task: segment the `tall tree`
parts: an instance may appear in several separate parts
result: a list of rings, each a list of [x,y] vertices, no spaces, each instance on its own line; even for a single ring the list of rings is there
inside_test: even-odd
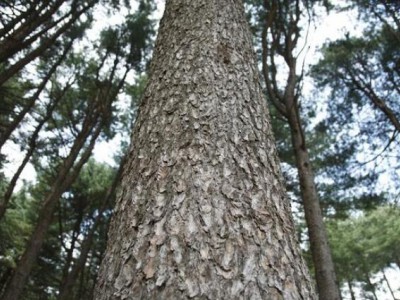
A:
[[[298,175],[299,187],[307,226],[314,269],[320,299],[340,299],[340,291],[338,286],[332,257],[324,224],[318,192],[316,187],[314,171],[310,157],[306,135],[300,109],[301,89],[304,70],[301,70],[302,74],[298,75],[299,63],[299,57],[303,47],[301,39],[302,30],[301,22],[305,19],[310,17],[313,1],[306,1],[298,0],[294,1],[282,0],[265,1],[253,1],[261,10],[259,24],[261,28],[262,68],[267,96],[275,110],[288,126]],[[279,81],[283,72],[278,70],[286,70],[286,80]]]
[[[94,299],[135,299],[152,298],[175,299],[197,298],[228,299],[243,297],[247,299],[315,299],[312,285],[298,247],[269,122],[266,118],[268,113],[259,84],[258,72],[251,46],[251,34],[245,19],[241,1],[220,0],[212,1],[169,0],[166,4],[165,14],[161,22],[148,82],[132,138],[133,143],[123,177],[120,195],[118,199],[109,233],[108,247],[100,271]]]
[[[75,138],[67,156],[59,164],[57,168],[56,174],[52,180],[51,187],[44,196],[43,204],[40,210],[36,225],[29,240],[23,255],[18,263],[3,295],[3,299],[18,299],[33,267],[45,240],[46,234],[51,224],[52,220],[59,198],[69,187],[73,183],[83,166],[87,161],[91,154],[97,139],[101,133],[109,124],[112,113],[111,107],[124,83],[127,72],[120,78],[115,78],[115,73],[112,68],[106,81],[100,82],[94,80],[87,82],[83,80],[86,75],[86,79],[90,78],[88,73],[84,74],[84,78],[79,78],[79,92],[74,94],[88,97],[80,99],[83,105],[84,111],[80,112],[83,120],[78,123],[81,128],[77,132]],[[69,117],[73,118],[72,113]],[[114,68],[118,65],[115,63]],[[84,89],[90,87],[91,89]]]
[[[37,202],[33,209],[28,231],[24,230],[23,247],[8,236],[7,244],[0,249],[0,258],[6,253],[7,266],[0,268],[0,291],[2,299],[36,299],[60,295],[59,288],[67,298],[78,293],[84,298],[91,297],[95,277],[100,261],[100,255],[105,247],[105,228],[108,222],[99,222],[109,217],[109,208],[97,202],[90,217],[85,215],[85,197],[71,197],[73,189],[69,188],[76,179],[82,167],[89,158],[96,141],[113,137],[121,125],[114,125],[122,113],[115,101],[122,90],[129,71],[141,72],[146,66],[153,26],[149,16],[153,8],[149,1],[141,1],[138,10],[125,16],[125,22],[102,31],[99,38],[84,48],[94,50],[88,56],[78,52],[73,43],[82,36],[90,23],[90,18],[86,23],[78,21],[63,38],[63,50],[55,51],[56,45],[46,51],[35,68],[43,77],[37,80],[39,84],[22,85],[33,80],[22,74],[7,83],[6,93],[16,87],[16,93],[7,96],[7,111],[1,111],[0,120],[2,130],[1,143],[10,140],[26,151],[25,158],[10,181],[6,179],[0,183],[1,196],[6,195],[0,202],[0,221],[4,223],[5,232],[18,232],[19,227],[10,221],[9,215],[25,211],[13,209],[17,204],[13,191],[24,167],[30,162],[44,179],[35,191]],[[77,251],[81,252],[83,258],[75,263],[73,259]],[[80,283],[79,289],[73,285],[78,274]],[[88,242],[79,247],[86,234]],[[94,173],[94,179],[99,179],[100,173]],[[79,202],[73,210],[74,199]],[[22,100],[15,106],[14,99]],[[109,199],[113,198],[113,191],[110,191]],[[98,224],[90,228],[92,222]],[[89,268],[86,261],[90,262]]]

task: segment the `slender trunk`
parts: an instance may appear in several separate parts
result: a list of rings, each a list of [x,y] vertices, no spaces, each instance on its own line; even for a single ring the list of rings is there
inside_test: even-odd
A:
[[[369,98],[373,105],[384,114],[391,124],[392,124],[396,131],[400,132],[400,121],[397,117],[394,111],[387,105],[385,101],[376,94],[374,90],[369,83],[364,82],[362,79],[353,74],[351,70],[348,70],[350,74],[352,81],[359,91],[364,94],[368,98]]]
[[[80,170],[89,158],[97,138],[101,130],[101,126],[99,123],[91,138],[90,144],[87,147],[72,171],[71,170],[77,157],[92,129],[89,122],[82,130],[81,134],[76,140],[71,150],[69,155],[66,159],[56,178],[51,190],[44,201],[42,208],[40,212],[36,226],[31,236],[26,249],[19,262],[3,296],[3,300],[15,300],[19,299],[32,268],[38,256],[44,241],[48,229],[51,223],[54,211],[58,200],[64,191],[71,185],[78,175]]]
[[[9,279],[12,274],[12,270],[13,271],[12,267],[6,267],[6,268],[1,277],[0,278],[0,295],[1,295],[5,287],[6,286]]]
[[[65,280],[69,272],[73,259],[73,254],[74,250],[76,250],[75,246],[78,239],[78,237],[80,233],[81,223],[83,218],[82,213],[76,220],[73,229],[70,245],[66,252],[67,256],[66,255],[65,263],[63,268],[62,277],[61,281]]]
[[[99,212],[94,221],[93,225],[83,242],[80,251],[80,256],[74,260],[73,266],[70,272],[63,279],[60,286],[60,292],[57,300],[65,300],[69,299],[76,281],[81,271],[84,267],[87,259],[87,256],[91,248],[93,238],[98,226],[103,219],[104,215],[104,211],[106,210],[115,194],[116,189],[120,181],[122,174],[123,167],[125,162],[125,156],[121,161],[120,166],[114,179],[112,184],[107,193],[104,199],[102,207],[99,210]]]
[[[251,36],[245,17],[242,2],[229,0],[171,0],[166,2],[165,14],[161,22],[149,79],[132,138],[133,142],[109,232],[108,247],[100,269],[94,298],[98,300],[107,299],[236,299],[315,299],[312,286],[297,243],[288,200],[285,193],[270,126],[266,118],[268,112],[260,87]]]
[[[296,88],[299,79],[296,73],[297,60],[293,53],[300,35],[300,29],[298,25],[300,18],[300,1],[293,1],[296,5],[296,9],[292,12],[288,1],[283,5],[278,1],[263,1],[266,12],[265,26],[262,33],[262,41],[263,57],[262,61],[263,73],[269,97],[272,103],[289,124],[293,150],[299,177],[300,189],[310,241],[310,245],[315,271],[318,292],[320,300],[341,300],[340,290],[337,282],[336,275],[321,211],[319,199],[315,183],[315,178],[312,168],[300,119]],[[277,67],[274,61],[275,54],[283,57],[289,69],[288,76],[283,94],[278,88],[276,75],[274,71]],[[284,38],[285,46],[281,45],[280,34]],[[274,36],[268,41],[268,32]],[[287,26],[287,32],[281,30]]]
[[[351,300],[356,300],[355,294],[354,293],[352,284],[351,280],[349,280],[347,281],[348,285],[351,298]]]
[[[311,252],[315,271],[319,297],[322,300],[337,300],[341,299],[332,257],[329,244],[326,230],[324,224],[320,205],[319,198],[315,184],[315,179],[307,149],[304,134],[298,113],[298,108],[295,102],[292,108],[288,107],[288,120],[290,127],[293,147],[297,166],[300,185],[301,197],[303,202],[305,217],[309,234]]]
[[[11,31],[16,29],[16,27],[22,20],[27,19],[31,16],[36,17],[38,16],[38,14],[43,7],[44,6],[40,6],[38,10],[36,6],[40,4],[39,0],[34,3],[31,2],[31,3],[29,7],[26,11],[22,12],[17,16],[16,17],[5,24],[3,24],[3,26],[0,30],[0,36],[4,41],[6,36],[9,36]],[[45,0],[47,1],[41,1],[44,5],[48,5],[49,0]]]
[[[14,30],[11,34],[1,41],[0,46],[0,62],[4,62],[15,54],[23,48],[22,46],[26,38],[41,25],[47,23],[52,16],[62,4],[65,0],[59,0],[52,6],[43,14],[39,15],[43,9],[47,9],[48,4],[44,3],[36,10],[29,15],[26,20],[18,29]],[[31,41],[34,42],[34,40]]]
[[[367,283],[369,288],[370,288],[372,295],[373,293],[374,300],[378,300],[378,298],[376,294],[376,292],[375,285],[371,282],[370,277],[371,276],[367,273],[365,273],[365,279]]]
[[[384,270],[382,268],[382,271],[381,271],[386,284],[392,296],[393,300],[397,300],[397,298],[396,298],[393,290],[390,284],[388,279],[387,278]]]
[[[65,300],[70,299],[74,285],[85,265],[87,258],[87,256],[90,250],[95,232],[99,222],[101,218],[97,217],[94,224],[85,238],[83,242],[80,251],[79,259],[75,259],[71,270],[62,280],[60,288],[60,292],[57,300]]]

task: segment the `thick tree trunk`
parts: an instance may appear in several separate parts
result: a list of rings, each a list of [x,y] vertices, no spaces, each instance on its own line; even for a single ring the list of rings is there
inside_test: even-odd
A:
[[[319,199],[315,183],[315,177],[312,168],[305,141],[303,129],[301,125],[297,104],[287,105],[288,117],[288,121],[290,126],[292,141],[297,166],[300,185],[301,199],[302,197],[305,216],[309,237],[318,291],[319,299],[324,300],[337,300],[341,299],[340,292],[337,281],[334,266],[327,235],[323,220]]]
[[[303,262],[297,242],[269,123],[266,119],[268,113],[259,84],[258,72],[251,46],[251,35],[246,22],[241,1],[225,0],[169,0],[166,4],[166,11],[161,23],[151,68],[149,83],[146,89],[132,138],[133,142],[109,233],[108,247],[99,274],[94,299],[185,299],[189,298],[220,299],[315,299],[307,268]]]

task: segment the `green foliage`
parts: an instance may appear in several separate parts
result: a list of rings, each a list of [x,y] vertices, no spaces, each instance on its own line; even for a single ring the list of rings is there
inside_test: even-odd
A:
[[[152,47],[154,31],[150,16],[154,9],[153,1],[140,1],[138,10],[130,12],[121,24],[104,29],[93,43],[88,44],[86,34],[92,24],[93,16],[90,10],[83,17],[74,22],[52,46],[46,49],[27,72],[20,72],[0,86],[1,109],[0,114],[0,129],[2,134],[26,107],[27,111],[9,137],[21,150],[20,157],[26,156],[37,173],[36,181],[32,184],[25,184],[23,188],[13,194],[5,215],[0,221],[0,296],[26,248],[32,231],[39,220],[38,214],[48,193],[54,186],[55,178],[63,166],[72,146],[86,125],[93,124],[87,128],[101,127],[100,140],[108,141],[117,136],[128,135],[146,79],[145,71]],[[23,299],[56,299],[67,275],[77,263],[76,259],[81,254],[84,241],[91,235],[88,252],[82,269],[78,270],[76,281],[69,299],[90,299],[105,243],[108,221],[112,211],[116,171],[109,166],[90,159],[75,180],[58,201],[58,205],[39,256],[23,293]],[[0,202],[9,184],[2,171],[9,158],[2,153],[0,163]],[[113,11],[124,6],[124,1],[105,0],[100,2]],[[81,6],[89,2],[72,0],[66,2]],[[132,77],[138,78],[137,82],[126,85],[125,80]],[[82,148],[87,147],[94,131],[92,129]],[[1,64],[0,73],[10,65],[6,62]],[[38,127],[39,132],[32,141],[33,134]],[[121,152],[127,147],[124,138]],[[43,126],[39,125],[44,120]]]
[[[115,170],[105,164],[98,163],[92,158],[83,169],[76,181],[60,200],[59,208],[55,217],[55,221],[51,227],[37,263],[32,273],[29,284],[25,290],[24,299],[37,299],[41,297],[48,299],[56,296],[63,277],[63,269],[68,259],[68,250],[79,254],[80,246],[88,231],[93,225],[94,218],[100,213],[100,209],[110,210],[112,203],[105,203],[107,193],[112,184],[115,174]],[[0,224],[0,237],[2,242],[0,246],[0,274],[5,274],[8,269],[14,268],[26,245],[27,240],[36,221],[36,211],[42,200],[43,191],[49,184],[46,178],[39,176],[37,183],[32,186],[28,185],[17,193],[4,219]],[[109,215],[105,214],[104,224],[97,228],[92,248],[94,257],[91,265],[87,265],[83,272],[87,273],[84,280],[93,283],[96,277],[96,269],[100,262],[98,257],[104,249],[106,232],[104,228],[106,226]],[[91,291],[89,284],[83,292],[89,295]],[[70,250],[72,239],[78,239]]]
[[[389,266],[398,262],[400,250],[400,208],[393,206],[382,206],[362,216],[356,217],[352,217],[347,220],[328,222],[328,228],[333,255],[337,267],[339,279],[343,284],[349,281],[366,281],[366,274],[373,274]]]
[[[23,188],[14,195],[6,216],[0,223],[0,274],[6,273],[8,269],[14,268],[18,260],[24,249],[26,241],[29,236],[30,235],[34,219],[34,212],[37,206],[34,200],[29,193],[29,186],[26,182]],[[0,183],[5,186],[6,182],[3,181]],[[0,289],[1,291],[1,286],[4,282],[0,282]]]
[[[311,74],[320,88],[327,88],[330,92],[330,100],[328,104],[328,116],[323,125],[331,131],[331,135],[337,137],[336,143],[338,147],[350,154],[351,169],[356,170],[353,174],[357,174],[355,178],[359,183],[365,178],[365,186],[372,186],[381,172],[386,172],[379,165],[390,165],[392,170],[397,170],[400,166],[398,161],[399,149],[398,127],[395,123],[400,119],[400,108],[398,100],[400,93],[400,77],[399,72],[400,50],[400,39],[398,39],[398,28],[392,26],[389,19],[382,20],[375,16],[376,12],[384,9],[383,2],[375,8],[363,1],[353,1],[359,6],[360,14],[371,17],[373,21],[365,31],[362,37],[353,37],[347,34],[344,38],[325,44],[322,49],[323,58],[312,68]],[[386,13],[390,13],[391,7],[388,3]],[[392,177],[393,182],[397,182],[396,176]],[[398,192],[392,191],[393,195]]]

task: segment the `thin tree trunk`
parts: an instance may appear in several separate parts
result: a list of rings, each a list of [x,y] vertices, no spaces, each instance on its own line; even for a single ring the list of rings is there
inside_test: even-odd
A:
[[[66,0],[59,0],[43,14],[39,15],[41,12],[49,6],[47,1],[35,10],[30,12],[32,13],[26,17],[26,21],[22,25],[1,41],[0,46],[0,62],[4,62],[10,58],[23,48],[24,40],[34,31],[40,26],[44,24],[50,20],[52,16],[62,4]],[[25,47],[30,45],[28,43]],[[30,41],[34,42],[35,40]]]
[[[70,246],[66,251],[67,256],[65,260],[65,262],[62,273],[62,280],[67,277],[68,274],[72,263],[73,261],[73,253],[76,248],[75,246],[78,239],[80,233],[81,223],[83,218],[82,213],[75,221],[74,225],[71,239]]]
[[[373,294],[374,300],[378,300],[378,296],[377,298],[376,291],[374,283],[373,285],[370,279],[370,275],[367,273],[365,273],[365,278],[368,285],[370,289],[372,294]]]
[[[347,281],[348,285],[351,298],[351,300],[356,300],[355,294],[354,293],[352,284],[351,280],[349,280]]]
[[[45,7],[43,5],[48,5],[49,1],[50,0],[46,0],[44,1],[39,1],[31,2],[29,7],[26,11],[22,12],[17,16],[6,24],[3,24],[3,26],[0,30],[0,38],[4,38],[2,39],[5,40],[5,37],[10,35],[10,31],[15,30],[17,25],[23,21],[21,20],[27,19],[32,16],[37,18],[39,11]],[[36,7],[41,4],[42,3],[42,6]]]
[[[361,78],[353,74],[349,68],[349,72],[352,81],[359,91],[365,95],[372,103],[376,108],[382,112],[393,126],[396,131],[400,132],[400,121],[397,117],[394,111],[388,106],[384,100],[377,95],[371,85],[362,80]]]
[[[300,185],[301,197],[303,201],[304,211],[308,230],[313,262],[315,271],[319,297],[322,300],[337,300],[341,299],[332,257],[328,240],[327,234],[323,220],[319,199],[315,183],[315,178],[306,146],[304,132],[301,125],[298,113],[298,108],[295,103],[290,110],[288,106],[288,120],[291,131],[292,143],[296,160]]]
[[[12,195],[15,187],[20,175],[29,161],[35,150],[36,149],[37,139],[42,128],[45,124],[50,118],[52,114],[54,109],[64,94],[70,86],[70,84],[67,84],[63,91],[62,95],[53,101],[49,106],[47,110],[46,114],[36,127],[29,140],[28,145],[29,147],[22,162],[13,176],[7,188],[3,198],[0,204],[0,220],[3,218]]]
[[[300,17],[300,1],[295,1],[296,9],[291,12],[287,6],[282,6],[279,1],[270,1],[264,0],[264,7],[266,11],[265,24],[262,34],[262,44],[263,54],[262,63],[263,73],[269,98],[280,114],[286,119],[289,124],[293,150],[299,177],[301,197],[303,204],[310,242],[310,246],[314,265],[319,299],[324,300],[337,300],[341,299],[339,286],[337,282],[335,270],[321,211],[319,198],[315,183],[315,178],[309,156],[304,133],[301,122],[296,89],[298,78],[296,71],[297,60],[293,53],[300,35],[298,24]],[[289,69],[289,73],[284,91],[279,90],[276,77],[274,71],[277,67],[274,61],[274,56],[278,53],[283,57]],[[282,14],[290,14],[290,24],[282,24],[288,22]],[[269,31],[274,36],[269,46],[268,35]],[[280,37],[284,38],[285,46],[281,45]],[[286,26],[287,32],[280,31]]]
[[[99,222],[101,218],[97,217],[92,227],[82,243],[80,250],[80,254],[78,258],[74,260],[71,271],[62,279],[60,288],[60,292],[58,298],[60,300],[66,300],[70,298],[73,291],[73,287],[81,272],[84,268],[87,258],[87,256],[90,250],[95,232]]]
[[[9,279],[12,274],[13,269],[12,268],[7,266],[5,270],[0,278],[0,295],[2,294],[3,290],[5,287]]]
[[[90,122],[82,130],[81,134],[76,140],[70,151],[69,156],[65,159],[64,163],[57,176],[50,192],[44,201],[42,208],[40,212],[36,226],[31,236],[26,249],[19,262],[9,283],[3,296],[3,300],[15,300],[19,299],[32,268],[38,256],[44,241],[48,229],[51,223],[54,211],[58,200],[64,191],[71,185],[78,175],[80,170],[89,158],[97,138],[101,130],[101,124],[98,124],[92,135],[90,143],[87,147],[72,171],[71,170],[77,157],[92,129]]]
[[[111,186],[108,191],[104,199],[102,207],[99,210],[98,214],[95,219],[92,227],[82,243],[80,251],[80,256],[74,260],[73,266],[70,272],[63,279],[61,283],[59,297],[58,295],[58,300],[65,300],[69,299],[73,289],[74,285],[85,265],[86,260],[92,244],[93,238],[98,226],[103,219],[105,210],[110,203],[115,194],[116,189],[120,181],[125,160],[126,159],[122,159],[120,166]]]
[[[392,296],[393,300],[397,300],[397,298],[396,298],[393,290],[388,279],[387,279],[384,269],[381,270],[383,271],[381,271],[386,284]]]
[[[109,231],[108,247],[100,269],[94,298],[98,300],[109,299],[237,299],[316,299],[297,243],[288,200],[284,188],[270,126],[266,119],[267,109],[259,84],[258,73],[252,48],[252,40],[241,1],[221,0],[171,0],[166,2],[165,14],[161,22],[149,79],[132,138],[133,143],[122,182],[122,186]]]
[[[20,59],[1,73],[0,74],[0,87],[8,80],[17,73],[29,63],[44,53],[44,51],[54,44],[56,40],[70,28],[82,14],[88,10],[94,5],[94,1],[90,2],[92,3],[83,8],[79,11],[74,14],[69,21],[62,26],[50,37],[45,39],[40,45]]]

